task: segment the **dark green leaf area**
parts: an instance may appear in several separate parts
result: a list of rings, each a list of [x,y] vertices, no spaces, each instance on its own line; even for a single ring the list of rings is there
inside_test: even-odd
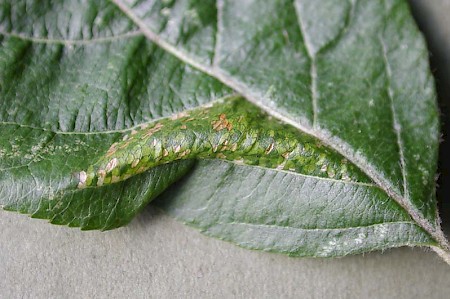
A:
[[[136,25],[122,16],[121,12],[109,1],[99,1],[79,0],[67,1],[41,0],[37,1],[21,0],[15,0],[11,1],[3,1],[0,5],[0,22],[2,31],[25,37],[43,40],[48,40],[56,42],[79,40],[88,41],[92,39],[104,38],[108,38],[133,32],[138,29]]]
[[[192,107],[207,103],[230,93],[229,89],[214,79],[203,74],[180,62],[149,42],[142,36],[121,37],[115,40],[95,41],[84,43],[65,44],[61,41],[51,43],[47,41],[35,42],[21,38],[0,35],[0,95],[2,102],[0,109],[0,117],[2,121],[66,132],[97,132],[123,130],[154,119],[168,116]]]

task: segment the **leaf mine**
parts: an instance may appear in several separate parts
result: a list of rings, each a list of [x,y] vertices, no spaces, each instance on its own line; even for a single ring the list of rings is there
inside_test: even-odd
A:
[[[206,108],[198,108],[160,120],[155,124],[141,125],[120,141],[112,144],[104,156],[91,166],[93,171],[80,171],[78,188],[101,186],[122,181],[156,166],[170,163],[182,159],[218,159],[225,160],[238,164],[250,165],[330,179],[366,183],[372,182],[355,167],[342,163],[343,157],[324,146],[317,147],[317,141],[293,128],[272,119],[259,109],[238,96],[233,96],[217,102]],[[189,121],[189,127],[183,124]]]

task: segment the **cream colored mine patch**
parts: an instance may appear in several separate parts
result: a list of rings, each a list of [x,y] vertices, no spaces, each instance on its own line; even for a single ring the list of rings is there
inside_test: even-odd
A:
[[[106,176],[106,171],[101,169],[97,172],[98,181],[97,179],[97,186],[102,186],[104,182],[104,180]]]
[[[116,158],[114,158],[108,162],[105,168],[105,171],[108,172],[112,171],[118,164],[119,162],[120,161]]]
[[[265,153],[266,154],[268,155],[269,154],[273,151],[274,147],[274,143],[272,143],[266,148]]]
[[[136,159],[132,162],[131,167],[134,168],[139,164],[140,160],[141,159]]]
[[[176,120],[184,117],[188,117],[190,115],[186,112],[181,112],[177,114],[176,114],[170,118],[172,119],[170,120]]]
[[[78,175],[79,181],[78,185],[77,187],[81,189],[81,188],[85,188],[86,187],[87,173],[85,171],[81,171],[81,173],[80,171]]]

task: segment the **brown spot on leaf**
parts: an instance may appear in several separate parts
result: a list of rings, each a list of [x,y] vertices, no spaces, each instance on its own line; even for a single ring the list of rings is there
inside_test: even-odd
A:
[[[118,144],[116,141],[115,144],[114,142],[108,150],[106,154],[107,158],[108,157],[112,156],[116,151],[118,149],[116,148]]]
[[[176,120],[184,117],[188,117],[190,115],[186,112],[185,111],[181,112],[172,116],[171,118],[172,120]]]
[[[87,175],[88,174],[84,171],[82,171],[78,173],[78,177],[79,181],[77,188],[81,189],[86,187]]]
[[[138,168],[136,172],[139,173],[141,173],[147,170],[145,166],[140,166],[142,167]]]
[[[284,170],[286,162],[285,160],[284,162],[283,162],[276,167],[277,170]]]
[[[106,175],[106,171],[102,169],[99,169],[97,172],[97,176],[100,177],[104,178]]]
[[[274,143],[272,143],[266,148],[265,153],[265,154],[269,154],[273,151],[274,147]]]
[[[218,131],[222,130],[226,128],[229,132],[231,130],[233,126],[232,125],[226,118],[226,115],[222,113],[222,114],[219,115],[219,119],[215,121],[212,122],[212,126],[214,130]]]
[[[116,158],[114,158],[108,162],[105,168],[105,171],[108,172],[112,171],[119,163],[119,160]]]
[[[155,126],[147,130],[147,131],[144,135],[145,138],[152,136],[152,135],[160,130],[163,126],[164,125],[160,123],[156,123],[158,124],[155,124]]]
[[[97,171],[97,178],[98,176],[97,182],[97,186],[102,186],[104,182],[104,180],[106,176],[106,171],[102,169],[101,169]]]
[[[131,142],[131,140],[129,139],[118,148],[123,149],[127,147],[128,147],[128,146]]]
[[[180,157],[184,157],[190,153],[190,150],[188,149],[180,153],[179,157],[182,158]]]
[[[131,167],[134,168],[139,164],[140,160],[141,159],[136,159],[132,162]]]

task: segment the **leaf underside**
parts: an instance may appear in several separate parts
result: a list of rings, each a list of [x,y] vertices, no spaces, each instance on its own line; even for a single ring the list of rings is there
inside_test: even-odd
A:
[[[440,230],[434,194],[439,128],[433,79],[430,74],[424,42],[414,23],[405,0],[321,0],[319,5],[314,1],[237,1],[174,0],[48,1],[3,1],[0,5],[0,203],[5,209],[84,229],[112,229],[126,224],[151,200],[179,220],[197,228],[206,234],[236,243],[244,247],[301,256],[336,256],[401,246],[432,246],[448,251],[447,243]],[[325,160],[314,160],[318,169],[287,169],[244,159],[242,163],[212,159],[217,156],[196,155],[186,160],[171,159],[120,182],[78,189],[73,179],[105,156],[112,145],[141,126],[152,126],[164,120],[169,124],[172,116],[203,107],[238,93],[251,108],[264,112],[264,128],[279,128],[279,122],[300,141],[313,145],[312,153],[325,152],[328,157],[339,157],[361,180],[349,180],[320,173]],[[212,134],[218,126],[198,125],[196,134]],[[177,139],[181,131],[165,130]],[[265,152],[272,153],[271,144],[264,144]]]

